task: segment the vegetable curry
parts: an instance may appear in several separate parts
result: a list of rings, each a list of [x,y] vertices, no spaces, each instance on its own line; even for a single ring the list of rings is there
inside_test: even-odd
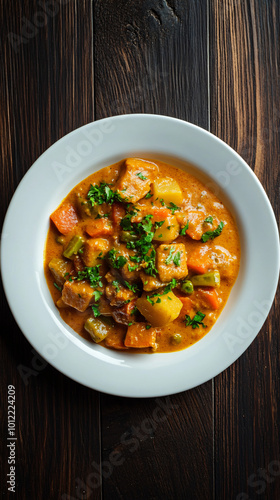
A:
[[[202,183],[192,175],[160,161],[129,158],[96,172],[77,185],[50,216],[51,222],[45,249],[45,273],[50,292],[63,320],[74,330],[83,337],[108,348],[136,352],[170,352],[183,349],[193,344],[207,334],[221,313],[236,279],[239,270],[240,252],[238,231],[232,215],[219,199]]]

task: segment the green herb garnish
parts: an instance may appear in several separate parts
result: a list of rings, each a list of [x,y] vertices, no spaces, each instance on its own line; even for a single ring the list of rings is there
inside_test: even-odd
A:
[[[189,315],[185,315],[185,320],[184,318],[185,324],[185,326],[192,326],[193,329],[199,328],[200,324],[203,328],[206,328],[207,324],[206,326],[203,322],[204,317],[205,319],[205,314],[201,313],[203,312],[198,311],[192,319],[191,319]]]
[[[222,230],[224,226],[224,222],[221,221],[216,230],[212,231],[208,231],[203,234],[201,238],[201,239],[203,242],[207,242],[209,239],[213,239],[221,234]]]
[[[189,220],[187,220],[187,224],[184,226],[180,232],[180,235],[184,235],[182,236],[186,235],[186,231],[188,230],[189,226]]]
[[[142,172],[140,172],[136,174],[140,179],[144,181],[145,180],[147,180],[147,177],[144,176]]]

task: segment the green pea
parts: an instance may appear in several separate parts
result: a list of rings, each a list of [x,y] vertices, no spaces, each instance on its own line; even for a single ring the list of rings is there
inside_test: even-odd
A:
[[[177,345],[181,343],[182,339],[182,336],[179,334],[175,334],[171,336],[171,342],[173,345]]]
[[[189,280],[187,280],[183,282],[181,286],[181,290],[185,293],[188,294],[192,294],[194,290],[193,285],[193,283]]]

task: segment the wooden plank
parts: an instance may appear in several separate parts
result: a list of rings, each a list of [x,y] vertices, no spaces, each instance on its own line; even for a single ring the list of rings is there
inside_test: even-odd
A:
[[[207,1],[174,2],[165,0],[161,2],[153,0],[142,2],[121,0],[117,2],[97,0],[95,4],[95,80],[96,118],[124,113],[142,112],[163,114],[189,120],[206,128],[208,123],[207,74]],[[103,490],[104,498],[140,499],[177,498],[207,499],[212,497],[212,387],[210,382],[196,389],[170,398],[171,409],[169,414],[160,409],[166,402],[165,398],[140,400],[120,398],[102,395],[101,402],[102,432]],[[164,419],[158,423],[155,418],[157,413]]]
[[[267,192],[279,222],[279,128],[280,119],[279,96],[279,21],[280,15],[279,2],[275,0],[264,2],[260,0],[232,1],[210,0],[210,51],[211,131],[235,148],[254,170]],[[279,334],[279,293],[267,320],[257,338],[243,356],[232,366],[215,379],[215,498],[233,498],[237,500],[280,498],[280,476],[279,401]]]
[[[38,156],[55,141],[73,129],[93,119],[92,6],[91,0],[54,2],[41,2],[33,0],[26,2],[16,0],[12,2],[1,2],[0,10],[2,31],[0,90],[1,116],[0,120],[1,150],[1,186],[5,186],[0,197],[2,221],[10,199],[19,181]],[[3,496],[7,495],[7,405],[7,386],[12,383],[16,389],[16,497],[23,499],[83,497],[83,489],[94,499],[100,499],[101,488],[83,486],[92,471],[99,471],[100,453],[99,428],[99,394],[80,386],[45,364],[38,358],[16,325],[2,293],[1,298],[2,325],[1,346],[1,397],[3,404],[1,423],[2,436],[1,447],[2,466],[1,471],[1,485]]]

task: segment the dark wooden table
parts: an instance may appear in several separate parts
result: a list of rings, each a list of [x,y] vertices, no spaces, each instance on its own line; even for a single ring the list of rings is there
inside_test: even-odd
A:
[[[81,125],[111,115],[139,112],[164,114],[187,120],[211,131],[235,148],[254,170],[267,192],[279,222],[279,190],[280,184],[279,151],[280,138],[279,43],[280,0],[105,0],[1,0],[0,130],[1,138],[1,224],[11,198],[20,180],[40,154],[61,137]],[[16,494],[10,493],[11,498],[34,500],[113,499],[276,500],[280,498],[280,434],[279,292],[263,329],[247,351],[229,368],[214,379],[195,389],[166,398],[141,400],[120,398],[98,393],[75,383],[38,358],[16,324],[2,292],[1,304],[1,491],[4,498],[10,496],[7,487],[7,388],[10,383],[16,387]]]

